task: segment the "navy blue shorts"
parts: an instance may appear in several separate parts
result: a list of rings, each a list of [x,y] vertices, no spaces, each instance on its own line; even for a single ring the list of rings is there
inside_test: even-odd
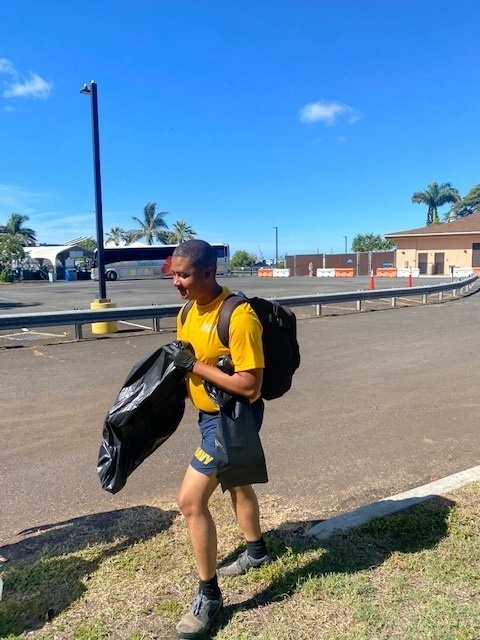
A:
[[[201,444],[196,450],[190,464],[197,471],[205,475],[209,476],[216,470],[215,451],[215,438],[219,412],[209,413],[200,411],[198,421],[201,437]],[[264,409],[264,403],[261,397],[251,405],[258,431],[260,431],[263,419]]]

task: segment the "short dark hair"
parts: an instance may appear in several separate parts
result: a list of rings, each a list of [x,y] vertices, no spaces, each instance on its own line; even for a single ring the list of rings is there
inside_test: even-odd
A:
[[[176,247],[173,252],[173,256],[187,258],[190,260],[192,267],[201,269],[209,267],[213,267],[215,273],[217,262],[216,250],[208,243],[206,241],[194,239],[183,242]]]

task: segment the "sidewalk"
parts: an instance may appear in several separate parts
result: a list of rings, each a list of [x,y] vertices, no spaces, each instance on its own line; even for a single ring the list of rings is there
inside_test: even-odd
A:
[[[389,515],[423,502],[435,496],[443,496],[471,482],[480,481],[480,465],[436,481],[361,507],[350,512],[339,515],[324,521],[312,527],[307,531],[307,535],[312,536],[319,540],[324,540],[335,534],[342,533],[366,523],[375,518]]]

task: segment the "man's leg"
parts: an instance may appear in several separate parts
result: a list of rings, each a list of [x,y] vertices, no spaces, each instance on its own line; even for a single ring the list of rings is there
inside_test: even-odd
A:
[[[180,621],[175,628],[176,636],[182,638],[200,638],[205,631],[210,627],[222,608],[222,598],[218,586],[216,573],[217,539],[215,524],[208,508],[208,502],[213,492],[218,485],[218,480],[215,472],[208,476],[203,474],[189,466],[179,491],[177,499],[179,507],[186,519],[195,556],[200,580],[197,594],[190,610]]]
[[[249,569],[267,563],[271,559],[261,532],[258,501],[255,493],[251,485],[247,485],[230,489],[231,497],[233,506],[239,526],[245,538],[247,545],[247,549],[239,555],[237,559],[231,563],[218,568],[217,572],[219,576],[224,577],[240,575]]]
[[[210,580],[216,575],[217,539],[215,524],[208,508],[208,502],[213,492],[219,484],[215,472],[208,477],[189,466],[179,491],[177,499],[178,505],[187,522],[193,549],[195,554],[199,576],[202,581]]]
[[[257,497],[251,485],[236,487],[230,489],[232,503],[238,524],[247,542],[252,542],[261,538],[260,520],[259,507]]]

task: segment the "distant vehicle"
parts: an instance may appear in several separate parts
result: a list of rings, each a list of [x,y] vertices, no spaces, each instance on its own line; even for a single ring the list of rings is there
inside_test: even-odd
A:
[[[120,279],[164,278],[171,277],[171,259],[173,251],[178,245],[161,245],[138,247],[110,247],[104,248],[105,275],[107,280],[112,281]],[[222,243],[211,243],[217,253],[217,274],[222,275],[228,274],[230,270],[230,258],[229,245]],[[97,251],[96,249],[91,274],[91,279],[98,280]]]

